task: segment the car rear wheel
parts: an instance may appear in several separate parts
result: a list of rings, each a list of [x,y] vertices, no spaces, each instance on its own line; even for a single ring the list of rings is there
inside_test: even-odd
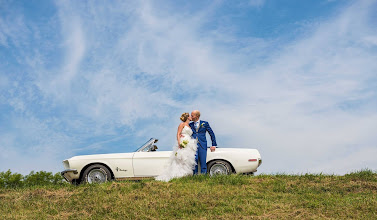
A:
[[[215,160],[217,161],[213,161],[208,164],[209,169],[208,171],[210,176],[219,175],[227,175],[231,174],[232,170],[231,166],[228,162],[219,160]]]
[[[98,164],[95,164],[90,166],[84,171],[83,176],[83,181],[81,182],[88,183],[103,183],[111,180],[111,174],[108,168],[102,165]]]

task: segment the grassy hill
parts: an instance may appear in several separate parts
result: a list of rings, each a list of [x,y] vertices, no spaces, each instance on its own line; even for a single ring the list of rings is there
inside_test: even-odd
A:
[[[237,175],[212,177],[198,176],[177,179],[167,183],[152,180],[115,182],[99,185],[89,185],[75,186],[67,185],[33,186],[17,188],[0,188],[0,219],[12,219],[118,219],[122,218],[141,219],[199,219],[241,219],[262,218],[269,219],[274,218],[285,219],[289,218],[310,219],[318,218],[341,219],[355,218],[360,219],[377,219],[377,173],[367,170],[341,176],[329,175],[269,175],[249,176]]]

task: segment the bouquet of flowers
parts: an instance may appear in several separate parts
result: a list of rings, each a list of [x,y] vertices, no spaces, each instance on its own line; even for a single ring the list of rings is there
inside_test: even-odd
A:
[[[179,144],[180,148],[185,148],[189,142],[187,141],[189,140],[184,140]],[[176,151],[175,156],[177,156],[178,151],[177,153]]]
[[[183,140],[180,144],[181,149],[182,148],[185,148],[187,146],[188,142],[188,140]]]

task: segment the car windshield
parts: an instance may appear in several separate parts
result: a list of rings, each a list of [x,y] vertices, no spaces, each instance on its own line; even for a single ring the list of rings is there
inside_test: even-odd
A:
[[[149,148],[147,147],[158,141],[155,140],[157,139],[152,138],[149,140],[135,151],[136,152],[145,151],[143,150]]]

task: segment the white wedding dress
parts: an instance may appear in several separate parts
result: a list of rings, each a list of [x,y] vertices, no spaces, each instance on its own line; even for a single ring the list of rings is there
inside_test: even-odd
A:
[[[185,148],[179,148],[177,143],[173,148],[173,151],[170,157],[166,168],[161,175],[158,176],[154,179],[161,181],[165,181],[167,182],[172,179],[187,176],[193,174],[193,170],[196,164],[195,159],[196,152],[197,148],[197,140],[192,138],[191,136],[193,132],[190,127],[184,126],[181,132],[182,137],[181,138],[181,142],[185,140],[189,141]]]

